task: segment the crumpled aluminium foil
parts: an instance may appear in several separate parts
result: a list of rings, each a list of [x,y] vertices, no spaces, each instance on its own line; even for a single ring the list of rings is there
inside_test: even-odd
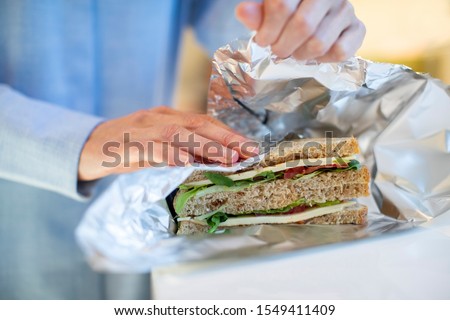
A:
[[[176,168],[150,169],[119,177],[111,186],[89,209],[77,230],[77,238],[92,266],[98,270],[143,272],[162,265],[194,261],[224,261],[278,253],[326,244],[359,239],[407,229],[450,210],[450,90],[443,83],[426,75],[416,73],[405,66],[373,62],[358,58],[335,64],[302,63],[289,58],[281,60],[271,54],[269,49],[259,47],[250,39],[236,41],[219,49],[214,56],[208,104],[209,113],[246,135],[262,141],[270,131],[273,139],[282,139],[289,131],[307,137],[323,137],[327,131],[336,136],[357,136],[362,151],[361,160],[370,168],[372,175],[372,196],[358,201],[369,206],[369,223],[365,226],[344,225],[340,226],[258,226],[234,229],[229,234],[186,237],[173,236],[174,226],[164,198],[191,174],[193,168]]]

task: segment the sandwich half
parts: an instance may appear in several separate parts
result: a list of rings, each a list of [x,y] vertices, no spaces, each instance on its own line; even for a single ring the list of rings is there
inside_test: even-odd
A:
[[[238,172],[227,173],[196,171],[181,185],[174,199],[173,206],[177,215],[178,229],[177,234],[212,233],[220,229],[265,224],[362,224],[366,222],[367,208],[352,199],[369,195],[369,172],[367,167],[361,165],[355,157],[360,152],[356,138],[349,138],[317,139],[301,139],[280,144],[259,163]]]

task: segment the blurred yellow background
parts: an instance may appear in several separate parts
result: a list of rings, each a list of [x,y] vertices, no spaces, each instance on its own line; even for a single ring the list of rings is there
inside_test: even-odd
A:
[[[366,24],[367,34],[363,45],[357,54],[369,60],[402,64],[406,65],[419,72],[425,72],[449,84],[450,80],[450,0],[352,0],[357,15]],[[178,81],[175,97],[175,105],[178,109],[195,112],[203,112],[206,107],[206,96],[210,69],[208,57],[198,45],[191,30],[187,30],[184,37]]]
[[[412,68],[416,71],[429,73],[433,76],[450,84],[450,0],[352,0],[357,16],[365,23],[367,30],[365,41],[357,54],[369,60],[404,64]]]

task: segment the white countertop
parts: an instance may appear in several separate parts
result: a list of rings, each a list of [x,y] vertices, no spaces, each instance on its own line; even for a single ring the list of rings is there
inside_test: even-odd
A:
[[[152,284],[153,298],[158,299],[450,299],[450,211],[427,223],[410,230],[372,238],[323,246],[270,256],[209,266],[202,264],[189,266],[183,265],[161,268],[154,271],[152,275]]]

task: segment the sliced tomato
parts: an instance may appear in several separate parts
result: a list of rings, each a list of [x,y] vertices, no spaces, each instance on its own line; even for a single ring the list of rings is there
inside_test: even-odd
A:
[[[285,171],[284,172],[284,179],[291,179],[295,176],[299,174],[304,174],[305,170],[306,172],[306,167],[304,166],[300,167],[298,167],[289,169]]]
[[[289,169],[284,172],[284,179],[291,179],[300,174],[303,175],[309,174],[321,169],[343,168],[347,168],[349,164],[328,164],[330,165],[316,166],[304,166],[292,168]]]
[[[310,208],[309,206],[305,205],[301,205],[297,206],[288,211],[288,212],[282,214],[289,214],[300,213],[304,211],[309,208]]]

